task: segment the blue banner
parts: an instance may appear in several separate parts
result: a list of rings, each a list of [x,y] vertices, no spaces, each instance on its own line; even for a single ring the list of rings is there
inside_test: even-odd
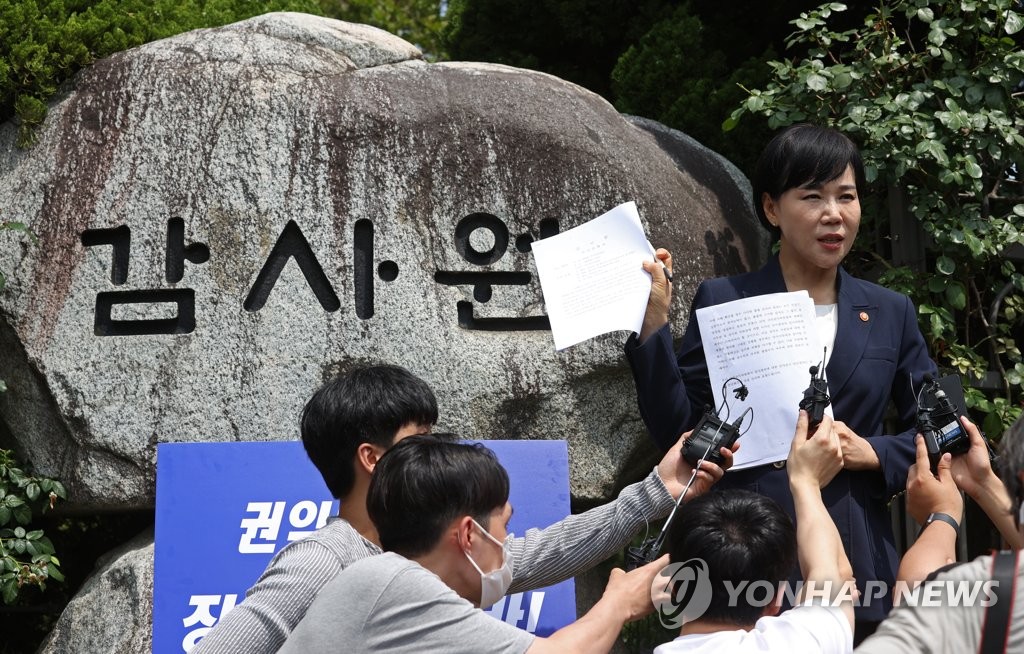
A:
[[[328,517],[337,514],[338,507],[299,442],[236,442],[224,443],[158,444],[157,461],[153,636],[154,653],[188,652],[216,623],[219,618],[244,599],[245,591],[256,581],[276,551],[324,525]],[[519,536],[532,527],[544,528],[570,514],[567,447],[564,441],[484,441],[507,469],[511,483],[510,500],[515,510],[509,530]],[[575,620],[575,591],[572,579],[549,588],[508,596],[490,609],[490,615],[543,637]]]

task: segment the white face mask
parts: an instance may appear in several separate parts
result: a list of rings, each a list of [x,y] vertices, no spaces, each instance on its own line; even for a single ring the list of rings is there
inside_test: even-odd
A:
[[[467,551],[465,554],[467,558],[481,576],[481,589],[480,608],[488,608],[500,600],[506,593],[512,581],[512,556],[507,546],[508,540],[513,537],[510,533],[504,544],[495,538],[477,522],[473,520],[474,525],[491,541],[503,550],[503,562],[500,567],[488,573],[484,573]]]

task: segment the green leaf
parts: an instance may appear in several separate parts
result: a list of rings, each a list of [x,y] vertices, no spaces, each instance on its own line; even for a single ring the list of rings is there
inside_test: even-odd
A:
[[[43,530],[35,530],[26,533],[24,537],[28,540],[33,541],[39,540],[44,534]]]
[[[27,485],[25,489],[25,493],[29,500],[33,501],[37,500],[40,494],[40,487],[38,483],[32,482]]]
[[[12,509],[23,505],[24,501],[19,496],[11,494],[12,495],[7,495],[4,499],[5,506]]]
[[[58,568],[53,565],[47,567],[48,577],[54,580],[60,582],[64,582],[65,578]]]
[[[67,500],[67,493],[65,488],[62,483],[58,481],[53,481],[53,491],[59,498]]]
[[[1020,204],[1013,205],[1012,212],[1018,216],[1024,217],[1024,203]]]
[[[4,525],[10,522],[12,515],[10,509],[5,506],[0,505],[0,525]]]
[[[964,285],[959,282],[955,282],[946,287],[945,296],[950,305],[959,310],[965,309],[966,305],[966,291]]]
[[[31,509],[26,505],[23,504],[12,509],[12,513],[16,522],[23,525],[27,524],[31,521],[32,515]]]
[[[974,159],[973,156],[968,156],[965,160],[965,167],[968,174],[971,178],[980,179],[983,175],[982,169]]]
[[[934,14],[931,8],[927,7],[923,7],[918,9],[917,15],[920,20],[926,23],[931,23],[934,19]]]
[[[949,284],[949,279],[946,277],[932,276],[928,279],[927,286],[929,291],[933,293],[943,293]]]
[[[14,536],[19,539],[25,538],[26,532],[24,528],[19,526],[14,529]]]
[[[976,236],[970,232],[964,232],[965,243],[975,257],[979,257],[984,249],[984,243]]]
[[[1001,433],[1003,430],[1003,426],[1000,417],[996,412],[992,411],[987,414],[983,422],[983,430],[990,434]]]
[[[833,79],[833,87],[837,90],[842,90],[848,88],[853,82],[853,77],[848,73],[842,72],[836,74]]]
[[[938,272],[944,275],[952,275],[956,268],[955,262],[950,258],[944,255],[938,257],[936,264],[936,268]]]
[[[5,604],[12,604],[17,596],[18,588],[15,580],[11,579],[4,583],[2,589],[2,599]]]
[[[1008,382],[1012,385],[1020,385],[1022,381],[1022,376],[1020,372],[1015,369],[1011,369],[1006,371],[1006,378]]]
[[[1012,35],[1024,28],[1024,20],[1018,13],[1008,10],[1006,22],[1004,26],[1004,30],[1008,35]]]
[[[828,80],[820,74],[815,73],[808,76],[806,82],[809,89],[816,91],[822,91],[826,89],[828,84]]]

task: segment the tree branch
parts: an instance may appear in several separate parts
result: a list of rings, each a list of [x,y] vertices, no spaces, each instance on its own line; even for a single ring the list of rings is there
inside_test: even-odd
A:
[[[988,336],[989,346],[991,357],[990,361],[994,364],[1001,378],[1006,398],[1008,402],[1012,401],[1011,389],[1007,378],[1005,369],[996,350],[995,345],[996,334],[984,313],[983,304],[980,294],[972,277],[967,282],[978,306],[983,308],[979,313],[979,317],[983,327]]]

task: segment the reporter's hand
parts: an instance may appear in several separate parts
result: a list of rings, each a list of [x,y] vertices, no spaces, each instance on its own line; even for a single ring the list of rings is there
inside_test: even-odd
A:
[[[919,524],[923,524],[930,513],[945,513],[956,519],[958,523],[962,522],[963,500],[952,475],[950,453],[943,454],[937,466],[938,476],[931,473],[927,450],[923,436],[918,434],[915,441],[916,449],[916,462],[909,468],[907,486],[907,510]]]
[[[991,483],[995,474],[992,468],[988,448],[983,437],[975,424],[965,417],[961,415],[960,420],[970,439],[970,447],[967,452],[952,457],[951,470],[953,479],[957,486],[973,498],[977,498],[986,483]]]
[[[672,284],[665,275],[665,268],[671,275],[672,269],[672,256],[665,248],[658,248],[655,253],[655,262],[644,261],[642,265],[644,270],[650,274],[652,278],[651,290],[643,321],[641,330],[638,336],[642,344],[649,336],[657,331],[669,321],[669,309],[671,304],[672,290]]]
[[[628,572],[618,568],[613,569],[610,574],[608,583],[604,592],[604,598],[613,600],[623,611],[627,622],[636,620],[652,612],[654,608],[652,597],[652,587],[657,574],[670,562],[667,554],[653,562]]]
[[[659,463],[657,468],[659,476],[674,499],[678,499],[691,477],[694,468],[682,455],[683,443],[691,434],[692,430],[683,434],[679,441],[672,446]],[[725,472],[733,464],[733,453],[739,449],[739,441],[733,444],[732,450],[722,447],[719,451],[724,460],[721,466],[707,460],[703,461],[695,479],[684,501],[688,501],[706,492],[715,483],[721,479]]]
[[[787,468],[791,485],[812,484],[820,489],[828,484],[843,467],[843,457],[840,439],[834,428],[832,419],[826,414],[812,436],[808,437],[808,416],[806,410],[800,410],[792,444],[787,463]]]
[[[868,441],[861,437],[842,421],[834,421],[834,428],[840,439],[843,454],[844,468],[851,470],[881,470],[880,461],[877,454]]]

